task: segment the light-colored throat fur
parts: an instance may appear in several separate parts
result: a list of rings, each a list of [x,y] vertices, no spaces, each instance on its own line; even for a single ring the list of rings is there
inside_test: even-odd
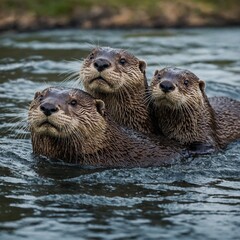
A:
[[[178,140],[182,144],[190,144],[195,142],[204,143],[208,143],[215,146],[214,121],[214,116],[213,112],[209,111],[210,105],[205,101],[199,101],[197,105],[194,101],[191,101],[186,104],[176,105],[169,106],[169,105],[158,104],[156,107],[157,116],[159,127],[163,134],[168,138]]]
[[[107,148],[109,144],[109,140],[104,130],[101,135],[96,133],[88,136],[89,137],[82,137],[81,134],[71,132],[68,137],[60,137],[47,135],[37,134],[32,130],[32,142],[34,150],[38,152],[44,153],[48,155],[47,153],[54,153],[52,157],[57,158],[61,158],[65,156],[69,156],[76,155],[76,153],[82,153],[79,155],[91,154],[100,150],[104,148]]]
[[[114,141],[119,141],[122,139],[121,134],[114,126],[111,126],[102,132],[102,138],[100,139],[94,135],[88,139],[84,139],[74,134],[70,135],[69,137],[61,138],[36,134],[32,131],[32,138],[33,152],[36,154],[44,155],[51,158],[59,159],[63,159],[68,162],[71,163],[91,165],[94,164],[98,165],[97,160],[100,156],[108,154],[108,149],[111,149],[111,153],[114,157],[114,153],[119,151],[119,144],[113,144]],[[99,159],[99,164],[101,165],[104,158]],[[122,152],[124,149],[121,149]],[[123,144],[121,140],[122,146]]]
[[[109,121],[108,126],[103,134],[105,137],[105,141],[97,144],[90,141],[86,146],[80,138],[74,139],[70,137],[65,139],[56,137],[36,135],[33,131],[32,134],[32,138],[33,152],[36,154],[46,156],[50,158],[58,159],[62,159],[66,162],[74,164],[80,164],[84,166],[125,166],[126,164],[139,166],[138,158],[134,159],[130,158],[131,160],[129,163],[125,160],[129,158],[130,151],[134,156],[138,154],[138,151],[131,138],[115,124]],[[92,150],[95,147],[94,151],[88,151],[91,144],[96,145],[91,148]]]

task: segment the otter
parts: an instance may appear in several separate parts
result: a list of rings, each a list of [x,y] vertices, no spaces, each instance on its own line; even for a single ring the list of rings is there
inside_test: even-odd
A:
[[[83,84],[85,90],[93,96],[104,101],[109,112],[112,116],[114,120],[120,124],[143,133],[154,133],[154,128],[148,107],[147,106],[146,102],[148,91],[148,86],[145,71],[146,67],[146,63],[127,51],[122,49],[115,49],[107,47],[100,47],[92,50],[88,57],[86,57],[80,70],[79,79]]]
[[[190,146],[190,148],[203,153],[208,151],[212,152],[223,148],[230,142],[240,138],[240,102],[224,97],[220,97],[208,98],[205,92],[205,82],[201,80],[193,73],[187,70],[178,68],[173,68],[169,67],[161,70],[156,70],[150,86],[151,92],[152,107],[160,132],[165,136],[171,139],[175,139],[181,143]]]
[[[180,145],[171,141],[166,140],[160,144],[158,139],[151,138],[140,133],[121,126],[112,120],[102,100],[93,98],[91,95],[79,89],[65,89],[54,87],[50,87],[41,92],[37,92],[29,108],[28,118],[32,144],[34,154],[56,159],[60,159],[67,163],[78,164],[82,166],[101,167],[105,168],[110,167],[138,167],[161,166],[170,164],[187,156],[188,152]]]

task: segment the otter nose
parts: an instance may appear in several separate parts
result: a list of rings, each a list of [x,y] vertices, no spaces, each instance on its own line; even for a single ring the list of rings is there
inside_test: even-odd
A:
[[[166,81],[162,81],[159,85],[162,90],[162,91],[166,93],[174,90],[175,88],[175,87],[171,81],[164,80]]]
[[[40,110],[47,116],[49,116],[53,113],[57,112],[59,110],[54,104],[48,103],[44,103],[40,106]]]
[[[110,67],[111,65],[111,64],[107,59],[99,58],[97,59],[96,59],[94,63],[94,67],[100,72]]]

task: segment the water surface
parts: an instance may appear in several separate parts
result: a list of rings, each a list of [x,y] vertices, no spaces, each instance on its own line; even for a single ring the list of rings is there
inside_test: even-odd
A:
[[[187,68],[207,82],[207,95],[212,96],[227,96],[240,100],[240,44],[240,28],[231,29],[145,30],[117,31],[80,31],[72,30],[17,34],[8,33],[0,36],[0,192],[0,239],[32,239],[36,240],[61,239],[216,239],[238,239],[240,223],[240,143],[231,144],[225,151],[214,155],[190,159],[170,167],[96,170],[86,170],[76,167],[56,164],[46,159],[35,158],[32,154],[30,138],[25,126],[28,106],[36,91],[52,85],[73,85],[76,76],[72,76],[70,82],[66,83],[67,74],[79,69],[82,60],[93,46],[108,46],[127,49],[148,63],[147,74],[149,81],[157,67],[174,66]]]

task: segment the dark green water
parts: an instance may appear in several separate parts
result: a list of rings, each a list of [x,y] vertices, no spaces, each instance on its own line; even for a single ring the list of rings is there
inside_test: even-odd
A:
[[[226,29],[165,30],[131,31],[54,31],[24,34],[6,34],[0,36],[0,236],[0,240],[19,239],[35,240],[62,239],[193,239],[239,239],[240,231],[240,142],[230,145],[226,151],[215,155],[196,158],[167,168],[92,170],[85,170],[75,167],[57,165],[45,159],[37,159],[32,155],[30,139],[25,127],[27,108],[35,92],[51,85],[62,85],[67,72],[77,71],[80,66],[79,60],[86,56],[92,46],[101,45],[127,49],[148,62],[147,77],[151,78],[156,68],[168,66],[177,66],[187,68],[207,82],[207,92],[208,96],[223,95],[240,100],[240,28]]]

